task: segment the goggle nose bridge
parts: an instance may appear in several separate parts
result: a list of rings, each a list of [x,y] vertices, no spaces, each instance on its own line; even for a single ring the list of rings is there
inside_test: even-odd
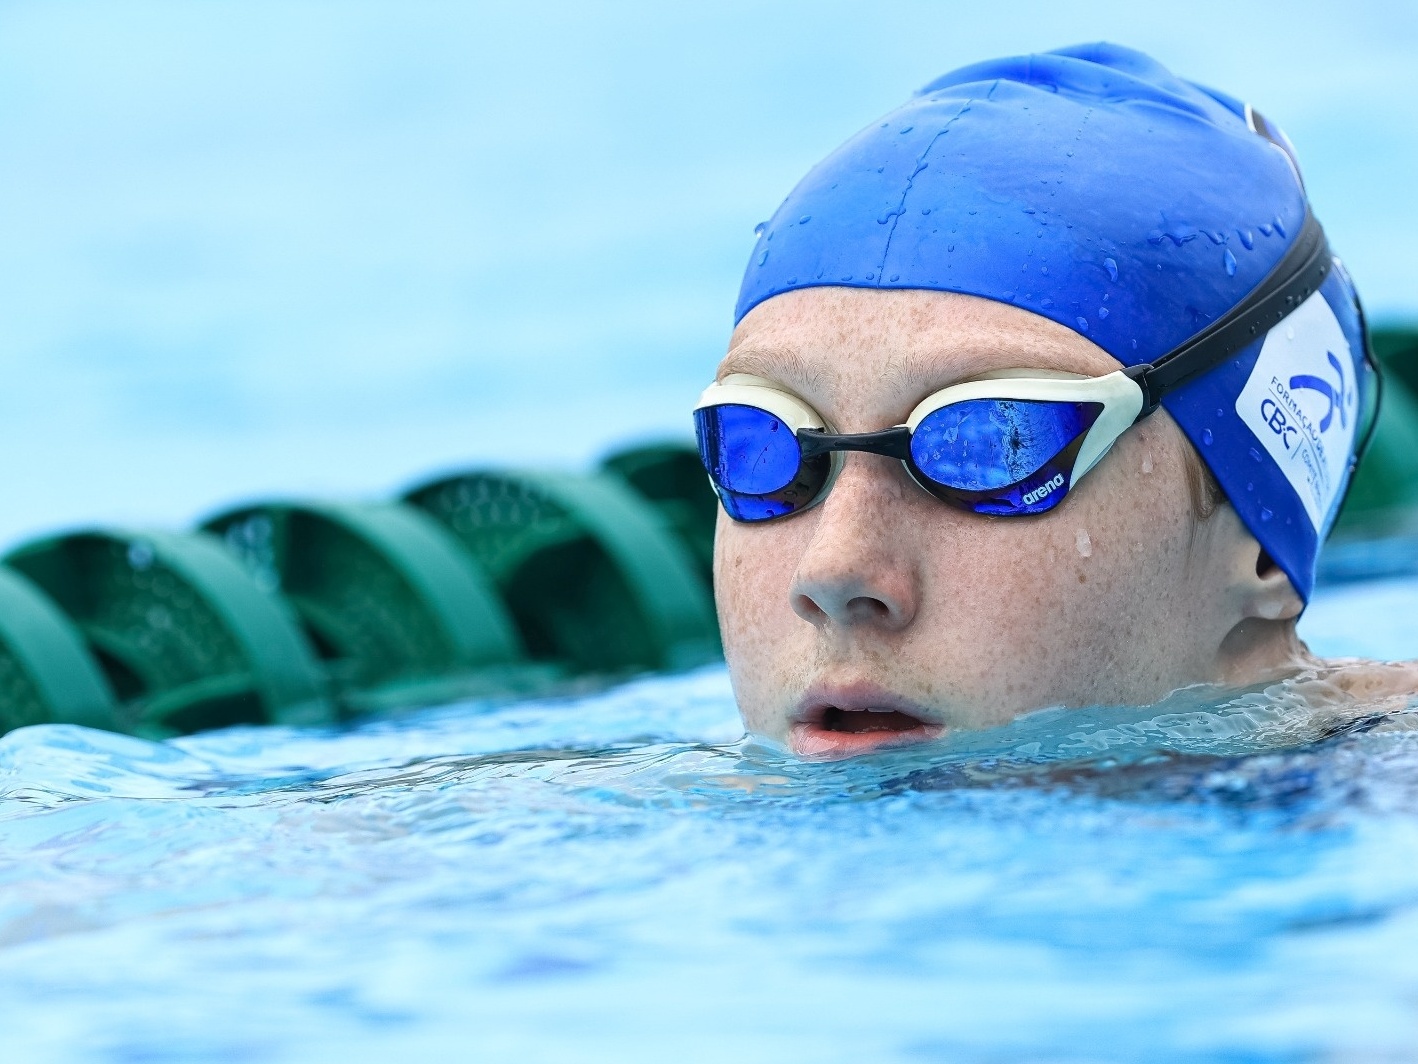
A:
[[[855,451],[875,454],[907,462],[910,456],[910,430],[905,426],[896,426],[891,428],[874,432],[851,434],[835,434],[813,429],[800,429],[796,433],[804,458],[811,458],[828,452]]]

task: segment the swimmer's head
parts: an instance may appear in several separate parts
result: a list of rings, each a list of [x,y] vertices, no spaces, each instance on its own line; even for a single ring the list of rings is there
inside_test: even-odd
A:
[[[1375,388],[1354,287],[1314,223],[1289,141],[1249,106],[1177,78],[1142,54],[1107,44],[972,65],[938,80],[815,166],[763,228],[744,280],[732,342],[718,380],[741,374],[705,402],[740,412],[699,426],[723,490],[740,462],[745,492],[723,491],[715,573],[726,652],[748,726],[806,753],[835,754],[927,737],[940,727],[981,726],[1040,706],[1150,701],[1189,683],[1253,681],[1291,666],[1301,652],[1293,625],[1313,587],[1315,555],[1340,505]],[[763,479],[792,439],[801,469],[775,494]],[[1195,340],[1187,374],[1165,370]],[[913,431],[835,442],[907,424]]]

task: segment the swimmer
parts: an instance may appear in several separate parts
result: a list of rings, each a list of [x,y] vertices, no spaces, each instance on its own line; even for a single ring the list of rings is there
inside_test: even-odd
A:
[[[1096,44],[973,65],[943,76],[831,154],[800,182],[761,231],[743,282],[728,352],[694,412],[700,452],[722,504],[716,538],[715,589],[732,684],[747,728],[806,757],[833,758],[932,740],[954,729],[989,727],[1043,706],[1148,705],[1188,685],[1247,686],[1310,673],[1327,688],[1370,699],[1418,691],[1414,666],[1318,661],[1296,635],[1296,622],[1313,590],[1317,552],[1335,518],[1377,410],[1378,384],[1355,288],[1310,208],[1293,148],[1280,130],[1246,103],[1178,78],[1139,51]]]

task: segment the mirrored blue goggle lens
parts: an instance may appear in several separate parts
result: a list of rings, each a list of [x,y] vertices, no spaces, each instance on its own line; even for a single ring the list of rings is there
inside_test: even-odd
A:
[[[1044,512],[1059,503],[1070,485],[1073,464],[1082,440],[1103,409],[1103,404],[1003,399],[979,399],[953,404],[926,415],[911,437],[911,456],[917,472],[933,485],[946,489],[938,494],[980,513],[1007,514]]]
[[[831,455],[824,453],[805,460],[795,435],[783,420],[761,408],[727,403],[694,412],[700,456],[726,512],[737,521],[762,521],[795,513],[813,503],[831,476]]]
[[[780,418],[761,408],[734,404],[724,404],[695,411],[696,428],[701,459],[713,482],[724,490],[740,494],[762,495],[780,490],[792,482],[801,464],[802,454],[795,434]]]

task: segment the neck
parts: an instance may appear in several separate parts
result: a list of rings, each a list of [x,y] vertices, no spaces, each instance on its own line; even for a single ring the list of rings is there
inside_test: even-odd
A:
[[[1272,621],[1255,618],[1249,618],[1239,623],[1228,633],[1219,650],[1217,660],[1217,672],[1221,682],[1229,685],[1242,686],[1283,678],[1303,671],[1322,667],[1323,662],[1312,654],[1298,636],[1294,619]]]

